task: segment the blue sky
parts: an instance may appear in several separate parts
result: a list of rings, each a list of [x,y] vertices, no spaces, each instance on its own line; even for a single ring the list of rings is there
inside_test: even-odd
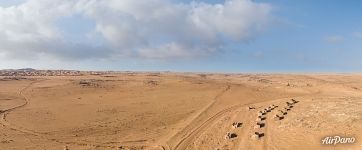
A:
[[[8,21],[10,17],[15,19],[11,21],[0,23],[0,68],[21,68],[30,67],[42,69],[118,70],[153,71],[230,72],[362,72],[362,8],[362,1],[355,1],[343,2],[339,0],[322,0],[318,1],[306,0],[301,1],[279,0],[231,0],[232,4],[219,0],[180,1],[176,0],[161,1],[152,0],[155,5],[129,2],[123,2],[114,3],[106,1],[101,4],[90,4],[85,0],[76,9],[72,1],[59,1],[56,5],[44,4],[44,0],[14,1],[0,0],[0,19]],[[222,10],[223,16],[215,15]],[[28,15],[16,15],[20,12]],[[36,15],[35,10],[42,12]]]

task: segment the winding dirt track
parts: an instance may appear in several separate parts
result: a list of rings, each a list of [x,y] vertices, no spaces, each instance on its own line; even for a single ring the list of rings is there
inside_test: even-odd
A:
[[[23,93],[34,84],[37,83],[44,81],[46,80],[37,80],[32,82],[28,85],[19,91],[18,94],[23,98],[24,102],[23,104],[4,110],[0,113],[2,116],[0,120],[0,124],[3,126],[15,131],[19,131],[18,132],[30,134],[36,136],[41,136],[41,133],[39,133],[35,131],[33,131],[18,127],[11,125],[6,119],[7,115],[11,112],[24,107],[29,104],[30,101],[29,100]]]
[[[35,132],[26,130],[24,129],[17,128],[13,126],[11,126],[9,122],[7,122],[6,118],[8,114],[12,111],[22,108],[29,104],[29,100],[25,95],[24,97],[23,92],[27,90],[29,88],[34,84],[45,80],[40,80],[38,81],[34,81],[32,82],[28,85],[22,89],[20,90],[18,94],[22,97],[23,97],[24,103],[20,105],[10,108],[3,110],[0,113],[2,116],[0,120],[0,124],[4,127],[9,128],[9,129],[24,133],[27,133],[35,136],[39,136],[39,134]]]
[[[37,83],[41,82],[46,80],[47,79],[43,80],[40,80],[32,82],[28,85],[19,91],[19,94],[22,98],[23,96],[24,103],[20,105],[10,108],[3,110],[0,113],[2,116],[0,119],[0,124],[4,127],[17,132],[28,134],[38,137],[45,140],[63,144],[65,145],[69,145],[88,146],[95,147],[112,148],[116,148],[116,146],[102,145],[98,144],[96,145],[88,143],[80,142],[66,142],[58,140],[53,138],[47,137],[45,133],[41,133],[16,126],[9,123],[6,119],[7,115],[11,112],[24,107],[30,103],[30,101],[23,93],[34,84]]]
[[[23,95],[23,92],[29,88],[35,83],[40,82],[45,80],[39,80],[41,81],[36,81],[32,82],[28,85],[19,91],[19,94],[22,98],[23,96],[24,103],[20,105],[10,108],[6,109],[1,111],[0,114],[9,113],[11,111],[21,108],[26,106],[29,102],[28,98]]]

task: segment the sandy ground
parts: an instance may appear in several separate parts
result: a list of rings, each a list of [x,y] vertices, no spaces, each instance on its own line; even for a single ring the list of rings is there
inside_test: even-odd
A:
[[[362,75],[353,74],[336,74],[332,75],[324,74],[303,75],[291,74],[196,74],[179,73],[122,73],[107,75],[92,75],[69,77],[29,77],[19,80],[8,80],[0,78],[0,150],[20,149],[52,149],[56,150],[67,149],[71,150],[110,149],[173,149],[177,150],[190,149],[221,150],[225,149],[236,150],[261,150],[265,149],[276,150],[301,150],[306,149],[339,150],[362,150]],[[323,145],[322,141],[325,137],[337,135],[343,137],[354,137],[356,142],[349,144]],[[227,133],[232,133],[232,139],[225,138]],[[240,123],[236,128],[232,127],[233,122]],[[264,109],[269,109],[265,113],[257,114]],[[260,138],[254,132],[261,133]],[[297,100],[295,104],[291,99]],[[262,125],[257,127],[257,122]]]

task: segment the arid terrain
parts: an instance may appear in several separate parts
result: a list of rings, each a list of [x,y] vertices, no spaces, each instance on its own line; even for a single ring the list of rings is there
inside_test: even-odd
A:
[[[292,150],[362,150],[362,75],[356,74],[217,74],[180,73],[164,72],[158,73],[132,72],[123,73],[89,74],[70,76],[25,76],[19,78],[0,76],[0,150],[44,149],[55,150],[131,149],[174,150],[194,149],[209,150]],[[323,145],[322,141],[325,137],[337,135],[343,137],[354,137],[357,141],[349,144]]]

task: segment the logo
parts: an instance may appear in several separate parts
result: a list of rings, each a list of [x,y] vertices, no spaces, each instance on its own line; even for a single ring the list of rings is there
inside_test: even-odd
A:
[[[324,137],[326,138],[322,139],[322,144],[328,145],[345,144],[353,144],[355,142],[355,138],[353,137],[346,137],[334,136],[330,136],[328,137]]]

